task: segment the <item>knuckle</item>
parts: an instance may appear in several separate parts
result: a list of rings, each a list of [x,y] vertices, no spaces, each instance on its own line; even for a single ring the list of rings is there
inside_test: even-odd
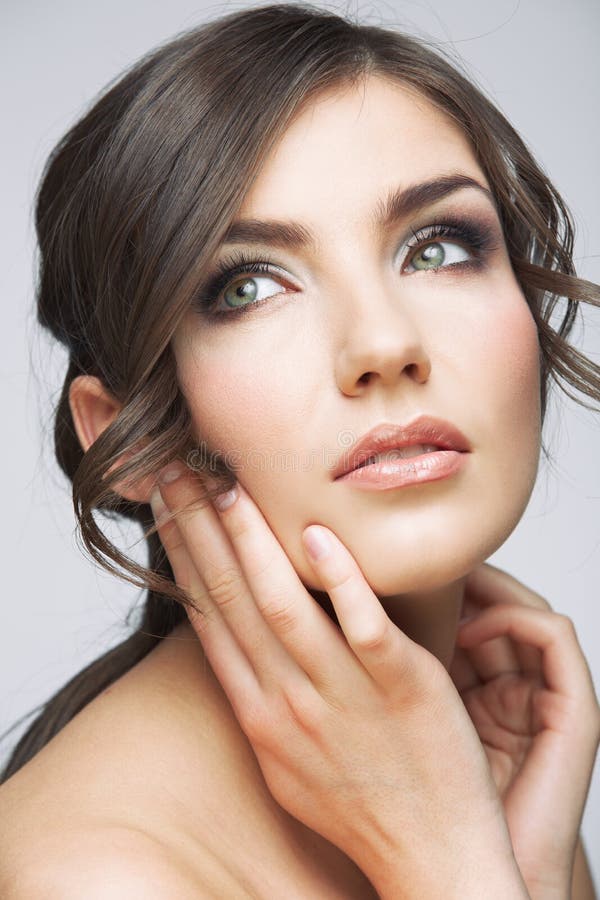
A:
[[[324,716],[326,711],[324,705],[318,701],[313,692],[296,688],[294,691],[282,693],[282,699],[285,703],[286,717],[305,732],[313,734],[322,730]]]
[[[375,622],[371,622],[364,626],[361,630],[353,639],[353,643],[357,649],[367,652],[381,652],[384,647],[389,641],[391,634],[391,621],[386,617],[379,621]]]
[[[286,597],[275,595],[264,600],[260,606],[263,616],[275,627],[278,632],[283,633],[292,631],[296,625],[296,617],[293,603]]]
[[[575,625],[573,621],[570,617],[565,614],[561,613],[555,613],[557,625],[560,629],[562,631],[569,635],[576,636],[576,630]]]
[[[223,607],[232,601],[238,596],[241,585],[241,579],[239,571],[232,567],[223,569],[213,575],[209,583],[207,580],[207,589],[211,597],[218,606]]]
[[[249,740],[253,746],[267,747],[271,744],[272,740],[273,729],[271,723],[271,718],[263,706],[256,704],[246,705],[239,715],[242,728]]]
[[[347,591],[355,581],[357,577],[357,573],[354,568],[349,571],[346,571],[338,577],[334,583],[328,586],[328,591],[334,591],[340,593]]]

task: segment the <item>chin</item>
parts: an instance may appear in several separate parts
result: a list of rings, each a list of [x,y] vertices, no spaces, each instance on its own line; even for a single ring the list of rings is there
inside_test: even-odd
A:
[[[403,529],[390,524],[377,530],[356,529],[350,534],[334,529],[357,563],[373,592],[382,598],[408,594],[437,591],[465,577],[499,548],[513,531],[522,515],[524,509],[520,506],[511,510],[504,510],[504,516],[495,522],[495,528],[484,528],[479,524],[484,517],[480,508],[475,523],[471,515],[454,521],[452,527],[439,519],[428,529],[423,521],[420,528]],[[304,582],[309,588],[323,591],[321,585],[317,584],[313,572],[304,572],[309,577]]]
[[[446,548],[437,553],[429,553],[402,560],[398,553],[388,562],[383,563],[381,558],[363,560],[359,565],[369,585],[375,594],[382,598],[397,596],[403,594],[428,593],[440,590],[464,577],[487,557],[477,553],[449,554]]]

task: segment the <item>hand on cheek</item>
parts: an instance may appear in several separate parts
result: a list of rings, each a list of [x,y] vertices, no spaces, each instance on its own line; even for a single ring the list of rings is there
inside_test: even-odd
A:
[[[336,627],[307,591],[256,505],[240,484],[226,505],[197,504],[192,511],[183,509],[204,495],[198,481],[184,476],[160,487],[166,506],[176,517],[165,532],[154,496],[160,532],[177,581],[182,577],[200,612],[188,611],[191,623],[255,753],[268,786],[277,802],[302,822],[338,846],[353,859],[375,885],[383,876],[390,845],[396,847],[416,872],[422,864],[417,847],[445,846],[444,823],[455,820],[458,805],[461,809],[461,827],[453,853],[438,861],[453,878],[457,873],[456,846],[509,862],[510,842],[482,746],[448,673],[434,656],[403,634],[390,620],[351,555],[333,532],[321,525],[310,525],[301,536],[311,566],[330,597],[341,628]]]

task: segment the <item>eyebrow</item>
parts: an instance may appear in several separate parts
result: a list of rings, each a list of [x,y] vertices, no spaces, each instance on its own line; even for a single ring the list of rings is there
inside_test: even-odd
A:
[[[482,192],[497,209],[494,197],[490,190],[471,177],[460,174],[451,174],[392,191],[384,201],[379,201],[375,208],[371,221],[371,228],[388,229],[399,221],[461,189],[474,188]],[[243,219],[233,222],[225,233],[222,243],[235,243],[266,244],[286,248],[310,248],[314,251],[317,245],[315,237],[307,227],[294,221],[287,222],[272,220]]]

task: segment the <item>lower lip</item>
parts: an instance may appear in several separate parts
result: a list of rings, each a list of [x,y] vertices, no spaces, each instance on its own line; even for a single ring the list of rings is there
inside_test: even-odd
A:
[[[336,479],[366,490],[383,490],[439,480],[455,474],[464,465],[467,453],[451,450],[442,450],[403,459],[398,459],[373,463],[355,469]]]

